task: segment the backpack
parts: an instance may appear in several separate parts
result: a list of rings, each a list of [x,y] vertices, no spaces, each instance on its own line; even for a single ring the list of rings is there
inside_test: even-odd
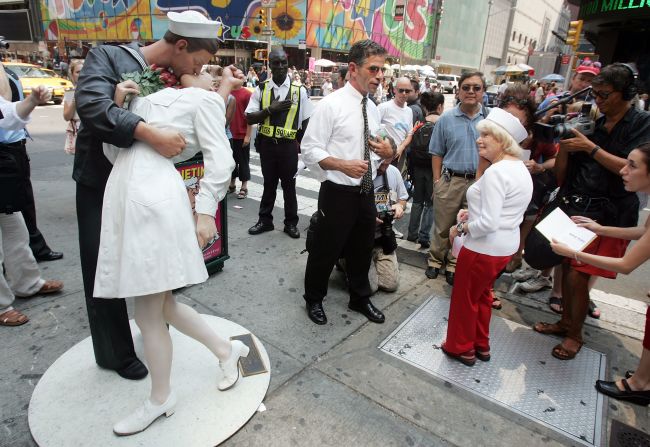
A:
[[[423,151],[428,153],[429,144],[435,125],[436,124],[425,120],[425,124],[416,130],[416,131],[413,135],[412,140],[410,145],[413,150],[419,151]]]

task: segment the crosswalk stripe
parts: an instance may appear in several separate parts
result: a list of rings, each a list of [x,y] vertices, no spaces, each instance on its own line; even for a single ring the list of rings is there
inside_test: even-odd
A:
[[[317,199],[299,194],[297,194],[298,204],[298,213],[303,215],[310,216],[318,209],[318,203]],[[320,182],[312,178],[303,175],[299,175],[296,179],[296,186],[303,189],[318,192],[320,188]],[[260,202],[263,192],[263,184],[255,182],[251,179],[248,183],[248,198]],[[262,178],[261,166],[259,164],[259,154],[252,152],[249,163],[251,174]],[[279,190],[276,196],[275,207],[284,208],[284,202],[281,190]]]

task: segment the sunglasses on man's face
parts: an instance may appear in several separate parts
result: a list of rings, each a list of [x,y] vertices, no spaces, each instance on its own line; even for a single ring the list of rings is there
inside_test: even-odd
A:
[[[604,100],[607,100],[610,95],[616,92],[612,91],[607,92],[605,91],[600,91],[593,89],[591,91],[591,95],[595,97],[600,98]]]
[[[474,91],[474,92],[478,92],[482,90],[484,88],[480,85],[469,85],[465,84],[467,85],[462,85],[461,88],[463,91],[468,92],[470,91],[470,89]]]
[[[401,89],[397,89],[398,93],[403,94],[408,94],[414,91],[411,89],[405,89],[399,88]]]
[[[385,71],[385,67],[371,66],[370,67],[366,67],[369,72],[374,75],[378,73],[380,70],[383,74]]]

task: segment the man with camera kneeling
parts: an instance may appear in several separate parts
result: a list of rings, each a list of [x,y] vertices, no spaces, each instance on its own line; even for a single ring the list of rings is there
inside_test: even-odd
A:
[[[397,244],[396,237],[393,227],[393,220],[402,219],[408,198],[408,193],[398,169],[392,165],[390,159],[385,159],[377,169],[377,175],[374,181],[375,202],[377,210],[375,241],[369,273],[369,280],[372,293],[380,289],[389,292],[397,290],[399,283],[399,271],[396,253]]]

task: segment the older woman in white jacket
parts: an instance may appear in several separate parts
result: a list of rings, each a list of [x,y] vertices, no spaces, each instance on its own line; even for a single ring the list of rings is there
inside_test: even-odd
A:
[[[464,244],[458,256],[455,285],[452,292],[446,340],[441,347],[444,353],[468,366],[473,366],[477,358],[483,361],[490,360],[489,329],[492,299],[491,289],[496,278],[519,247],[519,226],[532,195],[533,186],[530,174],[520,157],[521,151],[518,143],[526,138],[527,132],[516,117],[501,109],[493,109],[487,117],[476,126],[481,135],[477,140],[479,156],[488,160],[491,164],[480,178],[467,190],[468,212],[460,212],[458,225],[451,229],[450,238],[464,233]]]

